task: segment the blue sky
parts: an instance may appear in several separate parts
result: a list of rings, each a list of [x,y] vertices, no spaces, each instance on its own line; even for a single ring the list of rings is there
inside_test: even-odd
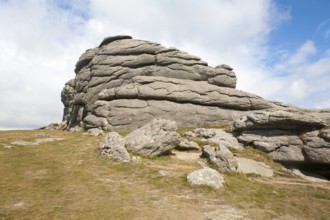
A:
[[[319,49],[319,55],[323,53],[330,48],[330,1],[326,0],[275,0],[276,4],[281,8],[289,12],[290,19],[285,22],[277,29],[270,35],[270,45],[275,45],[275,46],[284,48],[287,50],[293,50],[297,48],[307,40],[312,40]],[[315,58],[316,59],[320,57],[317,54]]]
[[[120,34],[128,34],[135,38],[159,42],[167,46],[175,47],[201,57],[212,66],[224,63],[232,66],[238,78],[238,89],[250,92],[266,98],[309,108],[330,108],[330,23],[330,1],[323,0],[197,0],[82,0],[0,0],[0,98],[1,102],[0,117],[0,129],[13,129],[34,128],[61,121],[63,106],[60,100],[60,93],[66,81],[74,77],[74,66],[79,57],[86,49],[98,46],[104,37]]]

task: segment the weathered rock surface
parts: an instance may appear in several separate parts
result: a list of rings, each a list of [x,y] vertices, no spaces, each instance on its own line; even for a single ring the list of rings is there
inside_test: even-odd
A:
[[[329,139],[330,129],[318,130],[325,127],[326,123],[321,119],[312,111],[307,111],[303,112],[299,111],[286,112],[282,111],[275,111],[271,112],[260,112],[251,114],[233,122],[232,128],[235,132],[239,142],[246,146],[251,146],[267,153],[276,161],[286,164],[296,164],[305,169],[312,170],[326,176],[330,176],[330,172],[326,172],[325,170],[329,170],[330,160],[330,141]]]
[[[232,171],[236,171],[238,167],[238,164],[232,153],[225,146],[221,145],[217,147],[212,147],[207,145],[203,147],[203,149],[202,156],[208,158],[210,163],[216,165],[219,171],[221,172]]]
[[[126,145],[126,149],[129,151],[136,152],[142,154],[146,156],[158,156],[163,154],[167,154],[173,149],[180,143],[180,135],[176,133],[177,126],[175,122],[163,119],[154,119],[154,120],[142,127],[130,133],[125,137]]]
[[[116,36],[105,38],[99,47],[87,50],[79,59],[75,67],[76,77],[65,84],[61,96],[64,107],[63,120],[67,121],[68,129],[79,126],[85,129],[98,128],[109,131],[118,129],[133,130],[140,127],[154,118],[160,117],[176,121],[180,127],[195,127],[205,125],[216,125],[223,124],[246,115],[248,111],[255,111],[263,109],[270,109],[278,106],[278,105],[252,94],[241,91],[235,89],[236,83],[236,77],[232,67],[225,65],[211,67],[198,57],[173,48],[167,48],[157,43],[133,39],[129,36]]]
[[[256,174],[265,177],[272,177],[274,174],[273,170],[267,165],[265,163],[256,161],[251,159],[240,157],[236,157],[236,158],[238,165],[237,171],[240,172],[247,174]]]
[[[317,131],[306,133],[302,138],[305,145],[304,147],[304,151],[307,157],[307,158],[310,162],[324,164],[329,164],[330,166],[330,140],[329,136],[330,132],[330,128],[325,130]]]
[[[192,137],[201,139],[203,141],[207,141],[211,143],[217,144],[218,146],[222,145],[228,148],[233,148],[239,150],[243,149],[243,147],[231,133],[228,133],[221,129],[211,129],[201,128],[197,128],[192,131],[187,132],[183,135],[187,137]]]
[[[189,182],[194,185],[205,185],[216,188],[216,189],[220,188],[224,186],[224,179],[221,174],[217,171],[213,169],[206,167],[203,168],[198,170],[196,170],[194,171],[189,174],[188,174],[187,178],[188,182]]]
[[[280,130],[248,130],[242,132],[240,136],[237,137],[238,141],[242,143],[246,146],[253,146],[253,147],[269,154],[274,160],[284,162],[304,162],[305,158],[302,148],[303,148],[303,143],[301,139],[295,134],[291,132]]]
[[[99,146],[100,152],[101,155],[110,158],[111,160],[123,162],[130,162],[131,160],[130,156],[125,147],[125,139],[122,137],[116,132],[109,132],[102,141]]]
[[[250,114],[240,119],[235,121],[232,125],[234,131],[265,129],[274,129],[300,131],[298,130],[305,131],[319,129],[325,127],[326,123],[311,113],[304,112],[300,111],[294,112],[289,112],[281,110],[279,111],[272,111],[266,112],[268,111],[257,112],[253,114]]]
[[[65,121],[58,123],[52,123],[44,127],[43,127],[39,129],[54,130],[66,130],[67,128],[67,122]]]
[[[185,138],[181,138],[180,142],[175,148],[175,149],[183,151],[191,151],[189,150],[197,151],[201,149],[197,143],[193,141],[189,141],[189,140]]]
[[[88,132],[90,135],[95,136],[101,136],[105,134],[104,131],[98,128],[91,128],[93,129],[89,129]]]

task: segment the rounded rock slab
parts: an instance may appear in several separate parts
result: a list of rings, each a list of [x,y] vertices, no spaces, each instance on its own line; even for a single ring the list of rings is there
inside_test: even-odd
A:
[[[222,188],[224,185],[224,179],[222,175],[217,171],[213,169],[206,167],[203,168],[198,170],[196,170],[194,171],[189,174],[188,174],[187,178],[188,182],[189,182],[194,185],[204,185],[216,188],[217,189]]]

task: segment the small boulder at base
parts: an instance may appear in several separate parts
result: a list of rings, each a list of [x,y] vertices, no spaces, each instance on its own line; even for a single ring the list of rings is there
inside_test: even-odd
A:
[[[91,128],[93,129],[89,129],[88,132],[91,136],[100,136],[104,135],[104,131],[98,128]]]
[[[52,123],[44,127],[43,127],[39,129],[54,130],[66,130],[67,128],[67,121],[63,121],[59,123]]]
[[[176,122],[168,120],[162,119],[154,119],[149,123],[142,127],[130,133],[125,137],[127,150],[145,155],[146,156],[157,156],[167,154],[173,149],[180,143],[180,135],[176,131],[177,127],[176,126]]]
[[[176,146],[176,150],[185,151],[197,151],[201,149],[197,143],[193,141],[189,141],[188,139],[184,138],[182,138],[178,146]]]
[[[236,159],[228,148],[222,145],[221,145],[217,147],[212,147],[206,144],[203,148],[202,156],[208,158],[209,162],[212,164],[216,165],[219,171],[222,172],[232,171],[236,171],[238,166]]]
[[[100,154],[109,158],[116,161],[125,162],[130,162],[131,160],[130,156],[125,147],[125,139],[120,136],[117,132],[109,132],[102,141],[99,146],[100,152]]]
[[[217,171],[213,169],[206,167],[203,168],[198,170],[196,170],[194,171],[189,174],[188,174],[187,178],[188,182],[194,185],[206,185],[218,189],[224,186],[224,179],[222,175]]]

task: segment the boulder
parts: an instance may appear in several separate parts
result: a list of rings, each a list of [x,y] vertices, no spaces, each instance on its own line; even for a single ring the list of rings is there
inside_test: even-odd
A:
[[[170,153],[169,152],[173,149],[180,143],[180,135],[176,133],[177,128],[175,122],[163,119],[154,119],[149,123],[142,127],[130,133],[125,137],[127,150],[134,152],[139,153],[146,156],[157,156]]]
[[[274,174],[272,169],[267,165],[265,163],[256,161],[251,159],[240,157],[236,157],[237,163],[238,161],[238,166],[237,171],[240,172],[247,174],[254,174],[259,175],[265,177],[272,177]]]
[[[66,130],[67,126],[67,121],[62,121],[64,122],[56,123],[52,123],[44,127],[43,127],[39,129],[54,130]]]
[[[244,148],[243,147],[232,134],[225,131],[221,129],[211,129],[201,128],[197,128],[192,131],[186,132],[183,136],[198,138],[204,141],[207,141],[215,144],[224,146],[228,148],[232,148],[237,150],[241,150]]]
[[[100,129],[96,128],[91,128],[93,129],[89,129],[88,132],[91,136],[100,136],[104,135],[104,131]]]
[[[189,174],[188,174],[187,178],[188,182],[194,185],[204,185],[216,188],[217,189],[222,188],[224,185],[224,179],[221,174],[217,171],[213,169],[206,167],[203,168],[198,170],[196,170],[194,171]]]
[[[78,126],[73,126],[75,127],[71,127],[69,130],[69,132],[83,132],[84,130],[82,127]]]
[[[130,162],[131,160],[130,156],[125,147],[125,139],[122,137],[116,132],[109,132],[104,138],[100,144],[99,146],[100,152],[101,155],[110,158],[111,160],[123,162]]]
[[[203,148],[202,156],[208,159],[211,164],[213,164],[217,167],[220,172],[236,171],[238,166],[237,162],[232,153],[225,146],[221,145],[217,147],[213,147],[206,145]]]
[[[174,148],[177,150],[184,151],[188,151],[192,150],[197,151],[201,149],[197,143],[193,141],[189,141],[189,140],[185,138],[181,138],[180,143]]]

